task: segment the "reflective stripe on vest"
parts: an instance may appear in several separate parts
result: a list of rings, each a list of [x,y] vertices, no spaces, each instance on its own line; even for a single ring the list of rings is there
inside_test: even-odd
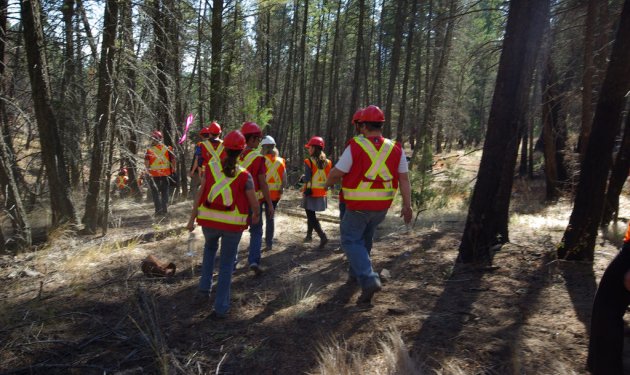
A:
[[[215,148],[213,145],[214,142],[211,142],[210,140],[206,140],[200,143],[205,148],[207,152],[210,156],[210,159],[205,161],[207,163],[211,160],[220,160],[220,156],[224,150],[224,148],[223,144],[221,140],[218,140],[219,145]]]
[[[386,162],[395,147],[395,143],[386,138],[378,151],[373,143],[364,137],[355,137],[354,140],[363,150],[371,160],[371,164],[364,176],[364,180],[362,180],[356,188],[342,188],[344,199],[349,200],[365,200],[380,201],[391,200],[395,197],[396,190],[393,185],[393,178],[394,178],[387,167]],[[372,188],[373,184],[379,176],[384,188]]]
[[[128,179],[126,176],[118,176],[116,180],[116,186],[120,189],[122,189],[126,187]]]
[[[254,151],[250,151],[246,156],[241,159],[240,160],[240,164],[243,168],[248,169],[256,158],[261,155]]]
[[[243,168],[237,166],[236,172],[234,177],[228,177],[222,172],[220,163],[212,162],[209,165],[209,169],[213,175],[214,181],[207,198],[208,202],[212,202],[220,196],[224,206],[229,207],[233,205],[233,199],[231,185],[241,173],[245,171]],[[198,219],[214,221],[216,222],[241,226],[247,224],[247,220],[248,214],[239,212],[237,207],[230,211],[213,209],[201,204],[198,208]]]
[[[171,163],[167,155],[169,151],[168,147],[165,146],[161,147],[156,146],[152,146],[149,150],[154,154],[154,158],[149,167],[150,172],[163,172],[167,171],[170,172]]]

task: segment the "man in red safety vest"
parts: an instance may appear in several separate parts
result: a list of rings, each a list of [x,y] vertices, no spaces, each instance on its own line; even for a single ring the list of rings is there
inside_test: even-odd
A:
[[[372,296],[382,288],[378,274],[373,270],[370,255],[376,227],[383,221],[398,189],[402,196],[402,215],[406,224],[410,222],[412,217],[411,200],[411,190],[408,174],[407,160],[401,145],[382,136],[382,126],[385,121],[384,114],[378,106],[370,105],[361,111],[359,129],[361,134],[350,140],[339,160],[328,176],[325,187],[331,187],[341,179],[346,210],[341,222],[341,239],[342,247],[350,264],[350,277],[358,281],[363,291],[357,303],[371,303]]]
[[[151,191],[152,197],[154,203],[156,216],[163,216],[167,214],[167,208],[169,197],[169,179],[173,172],[175,165],[175,156],[172,147],[164,145],[163,140],[163,136],[160,131],[156,130],[151,133],[152,146],[148,148],[145,154],[145,166],[147,174],[151,177],[149,181],[149,187]]]
[[[213,160],[220,161],[225,155],[224,145],[221,139],[219,138],[222,132],[221,126],[215,120],[210,125],[201,129],[200,134],[201,140],[195,147],[195,151],[192,165],[189,174],[192,180],[191,185],[191,196],[195,198],[197,189],[201,182],[201,178],[207,164]]]
[[[273,217],[274,213],[273,204],[270,195],[266,179],[266,169],[265,158],[256,150],[260,143],[262,138],[262,130],[255,122],[244,122],[241,128],[241,133],[245,136],[247,146],[239,158],[240,165],[249,171],[252,176],[255,188],[256,196],[262,208],[262,202],[266,202],[267,215]],[[262,245],[262,219],[257,223],[251,223],[249,230],[250,234],[250,241],[248,257],[249,268],[258,276],[263,272],[260,266]]]
[[[121,168],[115,180],[115,186],[117,191],[118,191],[120,198],[123,198],[127,196],[129,191],[128,181],[129,179],[127,175],[127,169],[125,168]]]

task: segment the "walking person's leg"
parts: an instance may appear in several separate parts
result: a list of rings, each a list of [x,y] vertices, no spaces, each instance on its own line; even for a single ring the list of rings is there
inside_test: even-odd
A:
[[[257,224],[250,224],[250,243],[248,255],[248,259],[249,267],[258,275],[261,271],[260,266],[261,258],[261,254],[263,229],[263,225],[262,214],[261,219]],[[262,204],[260,207],[262,213]]]
[[[238,250],[238,246],[243,232],[235,232],[223,231],[221,242],[221,249],[219,269],[219,273],[217,283],[216,296],[214,304],[214,309],[217,317],[224,317],[228,312],[230,308],[230,304],[232,271],[233,266]]]
[[[150,194],[154,204],[155,214],[159,214],[160,212],[160,207],[161,205],[160,200],[160,196],[158,186],[158,178],[160,177],[151,177],[148,182]]]
[[[267,205],[268,204],[264,203],[266,220],[267,220],[265,231],[265,251],[272,251],[275,228],[275,221],[273,216],[270,217],[268,214]],[[272,201],[273,209],[274,207],[274,213],[279,201]]]
[[[315,211],[307,209],[305,209],[306,214],[307,218],[307,233],[304,242],[311,242],[312,240],[312,234],[314,227],[314,223],[316,219],[315,216]]]
[[[318,219],[317,218],[315,211],[313,211],[313,227],[316,232],[320,238],[320,243],[319,247],[320,249],[324,248],[328,241],[328,239],[322,228],[320,223]]]
[[[204,250],[202,263],[200,280],[199,281],[198,292],[208,297],[212,287],[212,279],[214,268],[214,261],[218,247],[218,244],[220,236],[220,232],[212,228],[202,227],[202,231],[205,239]]]

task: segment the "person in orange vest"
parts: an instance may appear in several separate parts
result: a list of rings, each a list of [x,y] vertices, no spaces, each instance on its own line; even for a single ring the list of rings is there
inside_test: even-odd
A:
[[[361,303],[370,303],[374,294],[382,289],[379,275],[373,270],[370,255],[376,228],[384,219],[398,189],[402,196],[402,209],[401,214],[406,224],[412,220],[411,189],[409,181],[407,160],[401,145],[382,136],[382,126],[385,121],[384,114],[378,106],[370,105],[361,112],[359,128],[361,135],[354,137],[345,149],[335,167],[331,171],[325,184],[328,188],[341,180],[346,210],[341,222],[341,237],[342,247],[350,264],[350,278],[358,281],[363,291],[356,302]]]
[[[249,172],[238,164],[238,157],[245,148],[246,144],[245,138],[240,131],[236,130],[229,133],[224,139],[225,157],[220,160],[211,160],[204,175],[204,184],[197,194],[187,226],[188,231],[193,231],[195,226],[195,218],[201,227],[205,240],[201,275],[198,287],[198,295],[202,300],[208,299],[211,291],[215,257],[221,240],[221,246],[216,294],[213,311],[210,315],[210,319],[224,319],[230,308],[230,294],[232,273],[238,250],[238,246],[243,232],[248,226],[248,216],[252,225],[259,222],[260,213],[258,201],[255,195],[254,182]]]
[[[266,206],[267,215],[273,218],[274,214],[274,210],[273,205],[266,180],[266,169],[265,158],[256,150],[260,143],[262,138],[262,130],[255,122],[244,122],[241,128],[241,132],[245,136],[246,142],[246,148],[241,154],[239,158],[240,165],[248,170],[252,176],[256,194],[259,204],[258,209],[262,211],[262,203],[265,202]],[[250,242],[248,252],[248,259],[249,267],[256,275],[260,275],[263,271],[261,267],[262,232],[262,219],[256,223],[252,223],[249,230],[250,234]]]
[[[128,195],[129,191],[129,188],[128,183],[129,179],[127,175],[127,171],[128,172],[126,168],[121,168],[119,171],[118,175],[115,180],[115,187],[119,194],[120,198],[124,198]]]
[[[285,160],[279,156],[279,153],[276,147],[276,143],[273,137],[267,135],[261,140],[262,153],[265,158],[266,168],[266,179],[274,211],[276,210],[278,203],[282,196],[284,185],[284,181],[286,181],[286,167]],[[265,242],[265,247],[262,251],[268,251],[272,250],[275,225],[273,216],[267,215],[267,203],[263,201],[263,207],[266,213]]]
[[[201,176],[204,170],[204,166],[208,164],[213,158],[220,160],[225,156],[224,147],[222,144],[222,140],[219,138],[222,132],[221,126],[214,120],[210,125],[201,129],[200,134],[201,141],[197,143],[191,169],[188,174],[192,178],[191,191],[193,197],[195,196],[196,190],[201,180]]]
[[[148,148],[145,154],[145,166],[147,173],[150,177],[149,184],[155,208],[155,215],[166,215],[169,197],[169,176],[173,175],[173,170],[175,166],[175,157],[172,146],[163,145],[163,136],[160,131],[156,130],[151,133],[152,146]]]
[[[319,248],[323,249],[329,240],[321,227],[315,213],[327,210],[327,193],[325,185],[327,177],[331,169],[332,164],[323,151],[325,144],[323,139],[318,136],[313,136],[305,146],[306,147],[310,157],[304,160],[305,168],[303,179],[304,184],[303,189],[303,196],[302,207],[305,209],[307,218],[307,234],[303,242],[311,242],[313,229],[317,233],[320,238]]]
[[[591,318],[587,363],[588,370],[595,375],[624,375],[623,357],[624,335],[624,316],[630,303],[630,223],[625,235],[623,246],[620,251],[607,267],[601,279],[594,299]]]

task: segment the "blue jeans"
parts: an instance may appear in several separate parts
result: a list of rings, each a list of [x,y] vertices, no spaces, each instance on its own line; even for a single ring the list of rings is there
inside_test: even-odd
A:
[[[373,271],[370,256],[374,236],[376,228],[384,219],[388,210],[374,211],[359,211],[346,209],[340,225],[342,247],[350,264],[350,275],[357,277],[359,283],[363,289],[376,283],[379,278],[377,273]]]
[[[340,220],[343,219],[344,214],[346,210],[346,205],[345,201],[341,201],[340,203],[339,201],[339,216]]]
[[[256,224],[250,224],[249,232],[250,234],[250,242],[248,254],[248,261],[249,265],[256,264],[260,265],[261,259],[262,238],[263,234],[262,205],[261,203],[260,208],[261,213],[259,222]],[[250,219],[251,217],[251,211],[250,213]]]
[[[219,239],[221,239],[221,248],[218,279],[216,296],[214,306],[215,313],[223,315],[227,313],[230,307],[230,291],[233,265],[235,261],[238,250],[238,245],[242,235],[241,231],[235,232],[222,230],[206,227],[202,227],[205,240],[203,261],[202,264],[202,272],[199,284],[199,292],[204,293],[209,293],[212,286],[212,278],[214,267],[214,263],[219,244]]]
[[[261,206],[261,212],[265,213],[265,217],[267,221],[267,224],[265,228],[265,241],[266,247],[271,248],[273,244],[274,233],[275,229],[275,224],[274,217],[269,217],[267,211],[267,203],[263,202]],[[272,201],[272,204],[275,211],[279,201]],[[263,219],[263,215],[261,214],[261,219],[261,223]],[[264,211],[262,210],[264,207]]]

